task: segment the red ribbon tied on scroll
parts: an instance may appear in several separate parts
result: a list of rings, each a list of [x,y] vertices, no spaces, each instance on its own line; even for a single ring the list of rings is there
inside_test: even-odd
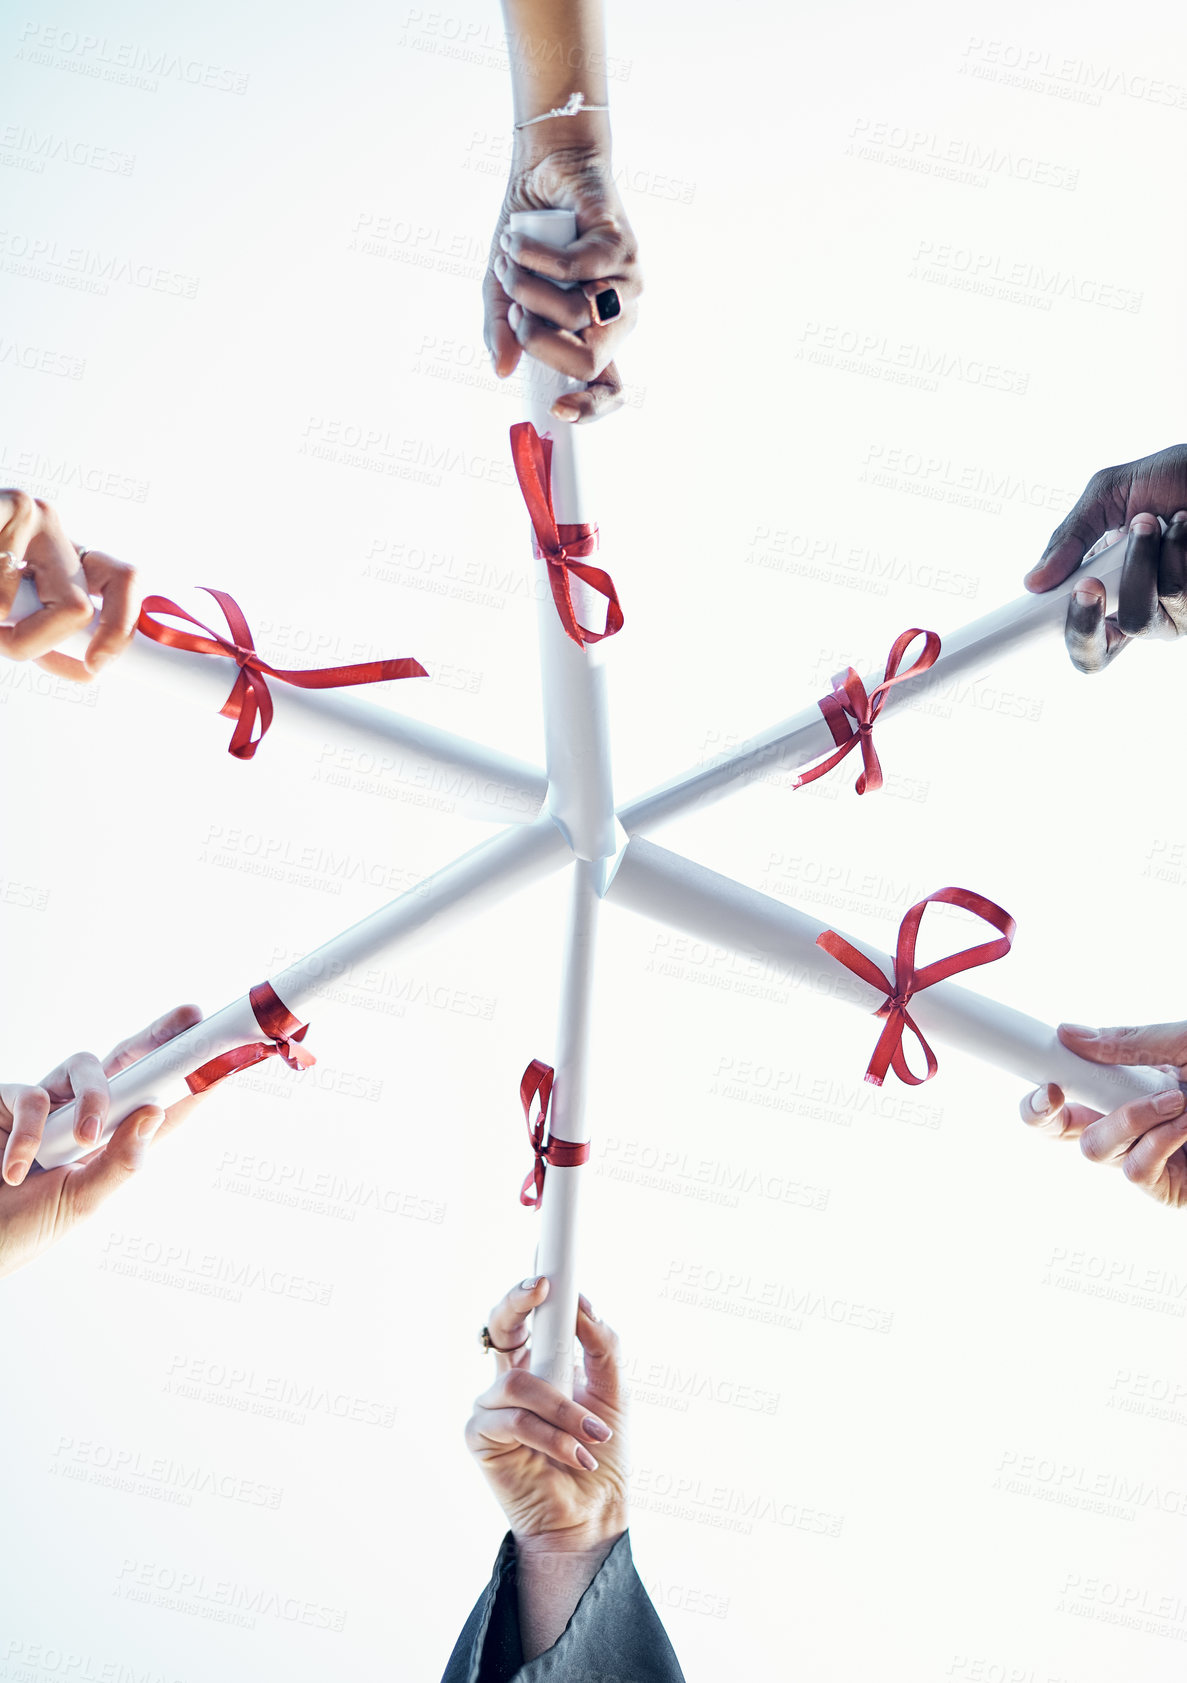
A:
[[[595,554],[598,548],[597,526],[556,523],[551,490],[552,439],[540,437],[532,423],[517,423],[510,428],[513,465],[532,522],[535,554],[545,560],[551,592],[565,633],[582,648],[611,636],[622,628],[624,618],[612,579],[604,570],[585,564],[585,558]],[[571,578],[578,579],[607,600],[604,630],[595,632],[579,623],[572,595]]]
[[[881,1087],[889,1067],[904,1084],[919,1085],[936,1075],[937,1059],[907,1009],[913,994],[961,972],[996,960],[1009,953],[1016,927],[1014,919],[998,905],[973,891],[945,886],[909,908],[900,925],[894,963],[894,981],[888,980],[872,961],[834,931],[825,931],[815,943],[866,983],[886,991],[886,999],[875,1015],[886,1020],[864,1078],[867,1082]],[[1002,932],[1000,938],[951,955],[915,970],[915,947],[921,919],[928,903],[946,903],[968,910]],[[904,1031],[910,1029],[926,1058],[926,1075],[918,1076],[910,1071],[902,1044]]]
[[[299,1072],[317,1062],[315,1056],[301,1045],[310,1025],[300,1023],[285,1006],[267,981],[252,987],[249,992],[251,1008],[261,1030],[268,1038],[267,1043],[252,1042],[218,1055],[186,1077],[187,1086],[194,1095],[204,1093],[231,1074],[278,1055],[293,1069]]]
[[[887,660],[884,679],[868,695],[858,673],[851,667],[832,677],[832,692],[819,700],[818,704],[839,750],[811,769],[798,775],[795,780],[796,787],[812,782],[832,769],[860,743],[864,769],[855,784],[857,794],[879,790],[883,781],[880,763],[873,742],[873,726],[884,704],[886,693],[895,685],[920,675],[934,664],[940,652],[941,642],[938,634],[917,627],[902,632],[892,646]],[[925,638],[924,651],[906,671],[898,670],[909,644],[919,635]]]
[[[422,665],[413,658],[386,659],[313,670],[288,670],[275,668],[258,654],[243,612],[230,594],[208,587],[201,587],[215,598],[227,621],[231,638],[223,637],[167,598],[151,595],[145,598],[135,629],[160,644],[202,654],[230,656],[240,667],[231,691],[219,713],[236,722],[228,751],[233,757],[250,761],[272,722],[274,707],[267,681],[269,677],[302,689],[326,689],[428,675]],[[203,638],[152,619],[150,610],[183,619],[208,634]],[[252,739],[258,719],[260,732]]]
[[[540,1208],[547,1166],[560,1167],[580,1166],[589,1160],[590,1146],[588,1142],[565,1141],[550,1133],[545,1145],[547,1117],[554,1079],[554,1069],[540,1060],[533,1060],[526,1068],[520,1084],[520,1095],[535,1160],[533,1168],[525,1178],[520,1195],[520,1202],[527,1207]],[[534,1123],[531,1114],[533,1100],[538,1100],[539,1107]]]

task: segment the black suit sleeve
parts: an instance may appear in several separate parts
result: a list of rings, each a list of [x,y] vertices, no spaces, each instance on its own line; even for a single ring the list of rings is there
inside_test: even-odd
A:
[[[683,1673],[662,1624],[633,1564],[628,1532],[615,1543],[554,1646],[525,1665],[519,1631],[514,1540],[510,1533],[503,1540],[491,1579],[468,1618],[450,1658],[442,1683],[591,1683],[684,1683]]]

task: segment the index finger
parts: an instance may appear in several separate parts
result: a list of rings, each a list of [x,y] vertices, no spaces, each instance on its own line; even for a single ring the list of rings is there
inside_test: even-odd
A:
[[[77,1143],[94,1146],[98,1141],[109,1109],[109,1090],[104,1070],[93,1054],[82,1052],[71,1055],[42,1079],[41,1085],[53,1101],[60,1104],[77,1099],[74,1133]]]
[[[40,1146],[46,1119],[50,1109],[49,1095],[42,1088],[23,1086],[5,1089],[5,1101],[12,1117],[12,1126],[6,1141],[0,1173],[5,1183],[14,1186],[21,1184]]]
[[[508,233],[503,236],[502,247],[517,264],[558,283],[573,283],[619,277],[625,282],[634,263],[633,245],[624,230],[613,224],[602,224],[586,231],[564,247],[552,247],[521,233]]]
[[[197,1005],[185,1004],[174,1008],[137,1033],[118,1043],[102,1061],[103,1070],[108,1077],[116,1075],[158,1047],[165,1044],[182,1032],[200,1022],[203,1014]]]
[[[97,671],[125,648],[133,636],[139,612],[140,602],[135,569],[109,556],[88,551],[84,565],[89,585],[102,599],[95,630],[87,647],[86,664],[93,671]]]
[[[1119,585],[1117,620],[1120,631],[1131,637],[1151,632],[1166,624],[1169,616],[1164,613],[1159,598],[1159,568],[1162,545],[1161,528],[1154,514],[1138,513],[1131,522]]]

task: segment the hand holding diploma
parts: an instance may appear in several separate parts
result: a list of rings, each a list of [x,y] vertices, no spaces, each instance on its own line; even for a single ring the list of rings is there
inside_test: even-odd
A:
[[[108,1079],[202,1019],[198,1007],[183,1004],[119,1044],[101,1061],[85,1051],[69,1056],[35,1086],[0,1082],[0,1136],[4,1140],[0,1179],[0,1276],[16,1271],[89,1214],[141,1167],[145,1150],[153,1139],[177,1126],[200,1100],[191,1096],[163,1110],[157,1106],[140,1106],[125,1118],[102,1147],[65,1166],[28,1175],[51,1108],[77,1099],[76,1139],[82,1146],[93,1145],[101,1136],[109,1104]]]
[[[1023,1120],[1040,1132],[1059,1139],[1078,1140],[1085,1158],[1119,1167],[1127,1178],[1161,1203],[1172,1208],[1187,1208],[1187,1098],[1179,1084],[1187,1078],[1187,1022],[1135,1027],[1092,1029],[1064,1023],[1057,1032],[1062,1043],[1082,1058],[1109,1065],[1153,1065],[1167,1071],[1166,1091],[1130,1101],[1106,1115],[1084,1105],[1068,1103],[1058,1085],[1046,1085],[1027,1096],[1019,1107]]]
[[[587,383],[587,390],[559,395],[550,410],[554,418],[575,423],[599,418],[622,405],[622,382],[612,359],[635,323],[641,280],[635,238],[613,182],[601,0],[504,0],[516,119],[510,177],[494,233],[484,287],[484,339],[498,377],[507,378],[525,353],[564,375]],[[577,237],[560,250],[508,228],[512,212],[566,208],[575,211]]]
[[[1187,446],[1182,445],[1094,474],[1074,509],[1051,537],[1041,559],[1023,581],[1030,592],[1048,592],[1083,566],[1084,571],[1068,601],[1065,640],[1072,663],[1085,674],[1100,671],[1132,640],[1143,635],[1170,639],[1187,631]],[[1117,613],[1106,616],[1106,590],[1091,574],[1091,562],[1097,552],[1128,532],[1128,543],[1119,584]]]
[[[97,550],[82,551],[81,564],[86,583],[85,592],[75,581],[80,565],[80,553],[66,536],[56,511],[48,504],[18,489],[0,489],[0,622],[7,620],[23,578],[30,578],[42,606],[13,624],[0,623],[0,655],[16,661],[31,660],[55,676],[76,682],[90,682],[105,664],[123,651],[131,640],[140,606],[135,569]],[[101,599],[99,614],[83,661],[58,652],[54,646],[90,625],[94,614],[90,595]]]

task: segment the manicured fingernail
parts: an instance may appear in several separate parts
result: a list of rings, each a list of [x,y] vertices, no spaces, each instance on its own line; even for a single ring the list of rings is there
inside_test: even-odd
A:
[[[580,412],[578,408],[570,403],[566,403],[561,399],[551,409],[551,414],[558,419],[571,423],[576,422],[579,418]]]
[[[597,1442],[606,1442],[613,1436],[612,1429],[596,1418],[588,1415],[582,1422],[582,1428],[586,1435]]]
[[[1047,1116],[1051,1109],[1051,1090],[1049,1085],[1044,1085],[1030,1095],[1029,1102],[1032,1113],[1037,1117]]]
[[[1140,513],[1134,516],[1130,524],[1130,531],[1139,535],[1151,535],[1158,530],[1158,519],[1151,513]]]
[[[97,1115],[87,1115],[79,1121],[77,1131],[79,1139],[84,1142],[93,1142],[98,1140],[100,1131],[100,1121]]]
[[[1083,1039],[1095,1039],[1100,1037],[1100,1030],[1086,1025],[1071,1023],[1065,1023],[1060,1026],[1068,1033]]]
[[[1184,1106],[1184,1095],[1179,1090],[1172,1090],[1157,1095],[1153,1102],[1155,1113],[1163,1117],[1171,1117],[1179,1114]]]
[[[521,1283],[521,1289],[529,1292],[535,1290],[540,1283],[541,1276],[525,1278]]]
[[[137,1140],[144,1141],[151,1139],[163,1121],[163,1112],[158,1110],[139,1121],[137,1129]]]
[[[591,1453],[583,1446],[578,1445],[575,1452],[576,1458],[582,1467],[590,1471],[597,1470],[598,1463]]]
[[[28,1160],[13,1157],[4,1167],[4,1178],[7,1184],[14,1186],[19,1185],[24,1178],[28,1167]]]

